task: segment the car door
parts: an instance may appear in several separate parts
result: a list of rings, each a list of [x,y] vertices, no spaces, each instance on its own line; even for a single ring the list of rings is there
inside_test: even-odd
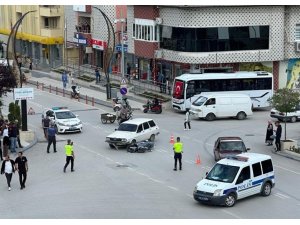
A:
[[[136,138],[133,138],[138,142],[143,140],[144,130],[143,131],[143,126],[144,125],[140,124],[137,129],[136,134]]]
[[[206,116],[207,114],[212,113],[216,116],[217,116],[216,111],[216,98],[212,98],[208,99],[204,105],[203,109],[202,107],[203,111],[203,116]]]
[[[143,135],[143,140],[146,140],[150,138],[151,134],[150,130],[150,126],[149,126],[148,122],[144,122],[143,125],[144,132]]]
[[[251,195],[253,190],[252,189],[252,182],[250,170],[250,166],[245,166],[241,171],[236,182],[237,188],[238,199],[244,198]]]

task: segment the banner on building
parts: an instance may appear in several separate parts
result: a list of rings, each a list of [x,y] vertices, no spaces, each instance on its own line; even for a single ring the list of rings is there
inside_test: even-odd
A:
[[[287,74],[287,80],[286,87],[290,89],[300,89],[300,59],[289,59],[288,62],[286,70]]]
[[[103,41],[104,40],[92,39],[92,47],[96,49],[103,50],[106,48],[107,48],[107,42]]]

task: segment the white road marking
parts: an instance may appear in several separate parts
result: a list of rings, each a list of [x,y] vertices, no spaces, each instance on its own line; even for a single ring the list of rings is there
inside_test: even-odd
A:
[[[289,199],[290,197],[281,193],[278,192],[274,194],[276,196],[282,199]]]
[[[300,175],[300,172],[298,172],[285,168],[280,166],[274,165],[275,167],[288,171],[298,175]]]
[[[161,181],[150,177],[147,179],[149,179],[157,183],[164,183]]]
[[[243,218],[235,214],[224,209],[222,209],[223,212],[232,216],[238,219],[242,219]]]
[[[167,187],[176,191],[179,191],[179,189],[175,187],[171,186],[167,186]]]

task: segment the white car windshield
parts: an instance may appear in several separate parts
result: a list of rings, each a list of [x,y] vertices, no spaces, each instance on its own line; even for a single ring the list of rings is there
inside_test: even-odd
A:
[[[206,177],[206,179],[210,180],[223,182],[228,183],[232,183],[234,180],[236,176],[238,171],[239,171],[239,167],[235,166],[226,165],[220,164],[216,164]]]
[[[203,105],[204,101],[205,103],[207,99],[208,98],[201,96],[199,98],[194,101],[192,105],[199,106]]]
[[[76,118],[76,116],[70,111],[66,111],[62,112],[56,112],[56,118],[59,119],[67,119]]]
[[[137,130],[137,126],[138,125],[132,124],[121,123],[119,127],[118,126],[118,131],[123,131],[134,132]]]

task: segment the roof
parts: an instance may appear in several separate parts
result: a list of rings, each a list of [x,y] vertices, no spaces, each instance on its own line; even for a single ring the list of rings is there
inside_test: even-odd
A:
[[[243,161],[227,158],[220,160],[218,163],[226,165],[239,166],[243,166],[251,164],[265,160],[270,159],[272,158],[268,155],[261,154],[257,153],[242,153],[235,156],[240,157],[245,157],[249,159],[247,161]]]
[[[261,78],[270,77],[274,76],[270,73],[263,71],[255,71],[251,72],[245,71],[238,71],[240,72],[228,73],[206,73],[200,74],[202,73],[197,74],[193,74],[189,73],[190,74],[183,74],[175,78],[178,79],[187,81],[191,80],[200,79],[219,79],[238,78],[255,78],[253,77]]]
[[[244,141],[239,137],[219,137],[218,139],[221,141]]]
[[[246,94],[233,93],[229,93],[213,92],[207,92],[203,91],[205,92],[201,93],[199,97],[201,96],[209,98],[216,97],[230,97],[228,98],[233,97],[246,97],[250,99],[250,96]]]
[[[129,120],[128,120],[122,123],[130,124],[134,124],[138,125],[142,123],[147,122],[151,120],[152,120],[154,119],[144,118],[137,118]]]

